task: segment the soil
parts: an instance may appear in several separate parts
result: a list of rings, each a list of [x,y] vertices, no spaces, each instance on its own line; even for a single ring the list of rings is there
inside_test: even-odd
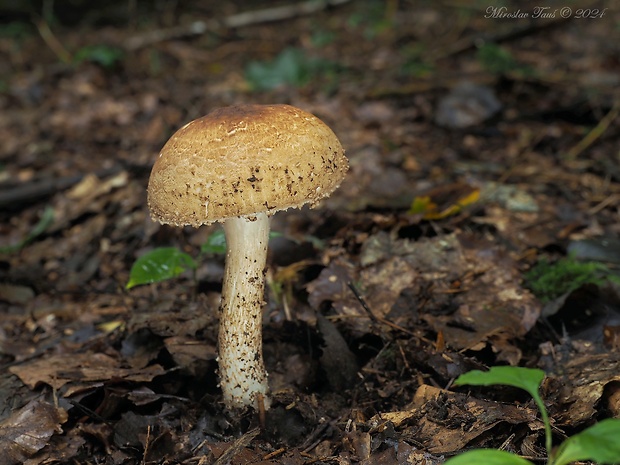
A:
[[[555,444],[605,417],[620,417],[620,302],[616,278],[620,257],[620,94],[620,10],[598,1],[582,6],[551,2],[547,11],[534,2],[503,2],[503,8],[480,3],[344,0],[328,2],[69,2],[28,2],[5,8],[0,25],[0,427],[0,464],[437,464],[472,447],[501,448],[538,461],[546,458],[543,424],[535,405],[525,393],[505,386],[453,387],[454,379],[471,370],[506,365],[544,369],[547,376],[540,390],[552,419]],[[288,103],[315,114],[332,128],[343,144],[351,167],[339,190],[315,207],[281,212],[273,216],[263,320],[264,359],[269,373],[271,409],[232,411],[225,408],[218,385],[217,358],[218,311],[225,255],[204,246],[220,226],[176,228],[152,222],[145,202],[149,172],[162,146],[178,128],[218,107],[244,103]],[[127,287],[135,260],[160,247],[173,247],[196,259],[197,268],[160,282]],[[542,278],[528,278],[540,262],[568,259],[597,264],[596,280],[570,274],[541,291]]]

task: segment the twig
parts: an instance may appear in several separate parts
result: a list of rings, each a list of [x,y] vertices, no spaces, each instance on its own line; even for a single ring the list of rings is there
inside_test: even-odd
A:
[[[346,283],[357,299],[364,310],[365,310],[372,321],[388,326],[393,329],[395,329],[411,336],[418,337],[415,333],[384,318],[375,315],[357,289],[351,282]]]
[[[164,41],[200,35],[209,31],[214,32],[222,29],[233,28],[238,28],[261,23],[280,21],[314,13],[328,8],[337,6],[347,3],[352,0],[308,0],[298,3],[244,12],[232,15],[220,20],[196,21],[189,24],[155,31],[129,38],[125,43],[125,49],[133,51]]]
[[[51,30],[48,24],[45,20],[41,19],[35,23],[41,36],[50,49],[51,49],[61,62],[66,64],[72,62],[72,57],[70,53],[62,44],[56,37]]]
[[[567,160],[573,160],[578,156],[598,139],[601,137],[618,115],[620,111],[620,99],[617,99],[610,110],[588,134],[567,152],[564,158]]]
[[[99,414],[77,401],[69,398],[65,399],[73,406],[92,419],[98,422],[105,424],[109,426],[113,426],[112,422],[100,416]]]
[[[327,429],[335,424],[335,421],[326,421],[322,424],[317,427],[306,439],[301,445],[300,448],[303,453],[308,453],[317,446],[320,442],[321,438],[323,438],[324,434]]]
[[[248,446],[255,437],[259,435],[260,429],[258,428],[254,428],[246,433],[241,437],[232,443],[228,449],[212,464],[215,465],[225,465],[236,455],[243,449]]]
[[[151,443],[151,425],[147,425],[147,433],[143,452],[143,456],[141,461],[141,465],[146,465],[147,461],[147,457]]]
[[[481,44],[488,43],[498,44],[512,41],[540,33],[540,32],[566,24],[569,19],[560,18],[533,23],[498,33],[468,36],[455,41],[445,48],[437,50],[438,49],[429,50],[423,57],[436,60],[435,61],[453,56],[478,48]]]
[[[282,447],[263,456],[263,459],[264,461],[269,460],[278,456],[286,452],[286,448],[284,448]]]
[[[601,211],[601,210],[614,203],[618,203],[620,200],[620,194],[613,194],[608,196],[596,205],[588,210],[588,215],[594,215]]]

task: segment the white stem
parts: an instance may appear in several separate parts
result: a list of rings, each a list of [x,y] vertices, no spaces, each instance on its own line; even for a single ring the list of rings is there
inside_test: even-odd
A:
[[[219,348],[219,372],[224,401],[228,408],[239,408],[249,406],[257,408],[257,394],[262,394],[266,407],[270,406],[267,397],[268,390],[267,375],[264,365],[262,351],[262,309],[264,294],[264,279],[270,223],[266,214],[260,213],[251,217],[226,219],[224,228],[227,244],[227,253],[220,311]]]

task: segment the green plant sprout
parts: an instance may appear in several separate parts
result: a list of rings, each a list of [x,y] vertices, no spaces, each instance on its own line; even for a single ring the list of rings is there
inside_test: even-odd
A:
[[[20,250],[35,239],[35,238],[44,233],[53,222],[54,220],[54,209],[48,205],[44,210],[39,220],[25,237],[15,244],[7,246],[0,247],[0,253],[7,254],[15,252]]]
[[[199,263],[204,255],[222,255],[226,253],[226,241],[223,229],[218,229],[209,235],[205,243],[201,245],[200,253],[196,259],[175,247],[159,247],[152,250],[139,257],[131,267],[129,279],[125,287],[128,290],[136,286],[160,282],[176,278],[186,271],[190,270],[195,273]],[[270,238],[279,237],[280,233],[272,231],[269,235]]]
[[[12,39],[17,41],[21,41],[26,38],[32,35],[33,31],[32,24],[26,22],[20,21],[14,21],[0,25],[0,37]]]
[[[422,44],[416,43],[416,44],[403,47],[400,53],[404,60],[400,69],[400,73],[405,76],[420,77],[424,77],[429,75],[435,70],[435,64],[425,59],[425,55],[426,50]]]
[[[484,69],[493,74],[500,74],[517,73],[524,76],[530,76],[535,73],[530,67],[517,61],[509,50],[493,43],[485,43],[477,49],[477,58]]]
[[[334,42],[336,38],[336,33],[322,29],[317,26],[317,28],[312,34],[310,39],[313,46],[318,48],[326,46]]]
[[[73,57],[73,61],[78,64],[86,61],[97,64],[104,68],[108,69],[112,68],[119,63],[124,57],[124,52],[119,48],[113,46],[102,44],[97,44],[83,47],[78,50]]]
[[[384,32],[393,28],[392,8],[386,2],[373,0],[373,1],[360,2],[360,7],[350,15],[347,21],[347,26],[356,29],[361,29],[363,34],[366,39],[372,39]]]
[[[201,247],[201,254],[221,255],[225,254],[227,249],[226,238],[223,229],[217,229],[212,233],[208,236],[206,241]],[[274,238],[277,233],[271,233],[275,235],[269,235]]]
[[[250,61],[247,65],[245,71],[245,78],[251,89],[256,91],[271,90],[283,85],[290,85],[294,87],[302,87],[306,85],[316,76],[323,72],[328,71],[334,67],[332,63],[322,59],[310,57],[301,49],[293,47],[285,48],[273,61]]]
[[[541,260],[524,275],[527,287],[544,303],[551,301],[577,289],[585,284],[603,285],[610,281],[616,281],[617,279],[605,264],[593,261],[580,261],[571,256],[560,259],[556,263],[551,263],[545,259]]]
[[[545,430],[545,445],[548,456],[548,465],[566,465],[575,461],[590,460],[600,464],[615,464],[620,463],[620,419],[605,419],[577,434],[567,439],[554,450],[552,444],[551,424],[545,405],[539,393],[539,388],[546,374],[542,370],[519,367],[493,367],[487,372],[476,370],[461,375],[455,382],[454,386],[467,385],[485,386],[494,385],[506,385],[522,389],[531,395],[540,411]],[[446,460],[445,465],[533,465],[530,461],[506,451],[487,449],[475,449]]]

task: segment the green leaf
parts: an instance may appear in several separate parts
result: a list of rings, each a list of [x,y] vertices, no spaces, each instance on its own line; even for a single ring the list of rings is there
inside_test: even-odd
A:
[[[450,459],[445,462],[445,465],[531,465],[533,463],[521,457],[502,450],[483,449],[479,449],[466,452]]]
[[[283,234],[279,232],[275,231],[270,231],[269,236],[269,238],[270,240],[274,238],[281,237],[283,236]]]
[[[495,74],[517,73],[523,76],[531,76],[535,74],[534,70],[527,65],[519,62],[515,59],[513,55],[508,49],[493,43],[489,42],[480,46],[477,51],[477,58],[481,65],[489,72]]]
[[[74,59],[75,63],[80,63],[87,61],[98,64],[105,68],[111,68],[121,61],[124,56],[124,52],[119,48],[113,46],[102,44],[98,44],[96,45],[86,46],[79,49],[76,53]]]
[[[32,35],[33,33],[33,24],[25,21],[13,21],[8,23],[4,23],[0,25],[0,37],[5,38],[12,39],[20,41]]]
[[[223,229],[218,229],[209,235],[206,242],[201,246],[201,253],[212,254],[225,254],[227,249],[226,242],[225,234]],[[282,236],[279,232],[272,231],[268,234],[270,239]]]
[[[537,369],[532,369],[521,367],[499,366],[501,367],[492,367],[486,372],[475,370],[464,374],[458,377],[454,384],[457,385],[465,385],[463,384],[484,386],[493,385],[506,385],[519,388],[528,392],[533,398],[540,412],[545,429],[545,443],[548,454],[551,454],[552,442],[551,426],[547,411],[543,401],[539,393],[539,388],[545,376],[544,371]]]
[[[559,447],[554,455],[553,465],[564,465],[573,462],[590,460],[600,464],[616,464],[620,463],[620,419],[606,419],[575,435],[564,441]]]
[[[457,385],[476,385],[480,386],[499,385],[507,385],[526,390],[533,397],[538,396],[538,390],[541,383],[545,376],[544,371],[537,369],[532,369],[520,367],[502,366],[497,367],[492,367],[487,371],[473,370],[458,377],[454,384]]]
[[[125,289],[130,289],[138,285],[159,282],[176,277],[188,269],[196,269],[197,265],[191,256],[174,247],[157,248],[139,257],[133,265],[130,272],[130,278]]]
[[[209,235],[206,242],[201,246],[201,252],[211,254],[225,254],[227,249],[226,242],[225,234],[223,229],[218,229]]]
[[[334,66],[325,60],[320,59],[307,56],[303,50],[295,47],[290,47],[285,49],[276,57],[271,61],[250,61],[247,65],[245,71],[245,78],[253,90],[270,90],[285,85],[289,85],[295,87],[302,87],[309,83],[312,79],[323,71],[328,70]]]

